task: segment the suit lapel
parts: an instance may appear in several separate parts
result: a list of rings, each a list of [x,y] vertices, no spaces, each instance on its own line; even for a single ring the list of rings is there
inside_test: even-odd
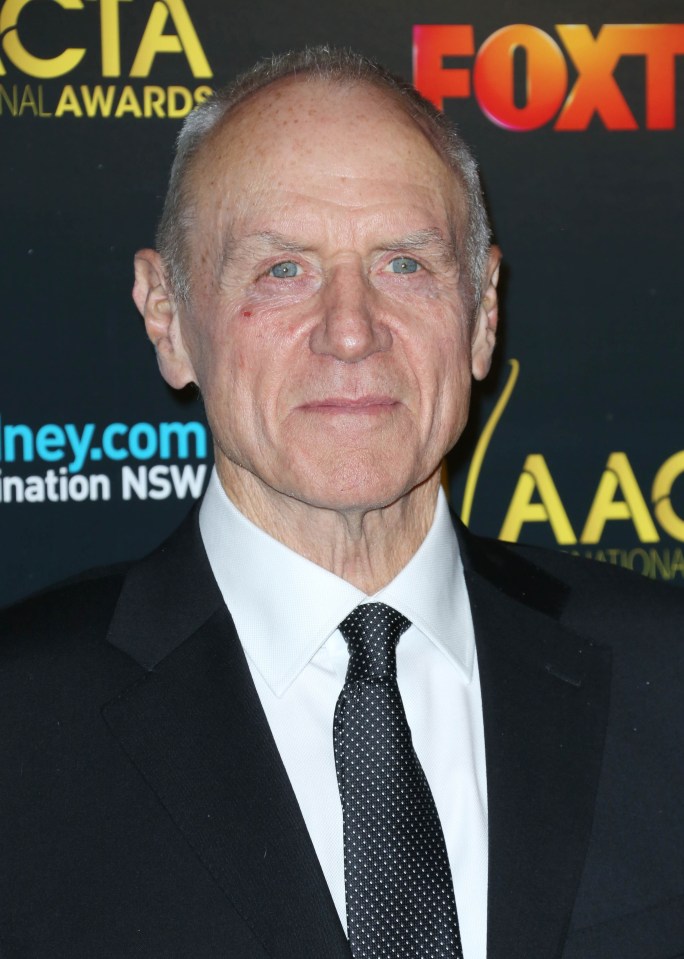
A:
[[[142,680],[104,708],[105,720],[186,839],[270,956],[295,955],[317,959],[322,955],[350,959],[347,943],[294,795],[256,693],[236,631],[210,571],[194,518],[190,520],[160,552],[136,567],[129,576],[110,631],[110,641],[136,658],[147,671]]]
[[[562,952],[587,849],[602,758],[610,682],[610,654],[565,629],[558,621],[566,599],[564,586],[528,562],[494,545],[483,547],[464,536],[464,563],[474,622],[482,691],[489,806],[488,959],[527,959],[531,956],[556,957]]]

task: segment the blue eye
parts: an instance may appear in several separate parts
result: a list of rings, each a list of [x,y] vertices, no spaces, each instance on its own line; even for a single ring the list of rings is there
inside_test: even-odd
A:
[[[297,276],[299,268],[297,264],[291,261],[284,261],[274,265],[269,271],[271,275],[277,278],[291,278]]]
[[[417,272],[420,268],[419,263],[413,258],[404,256],[400,256],[393,259],[390,264],[393,272],[396,274],[408,274]]]

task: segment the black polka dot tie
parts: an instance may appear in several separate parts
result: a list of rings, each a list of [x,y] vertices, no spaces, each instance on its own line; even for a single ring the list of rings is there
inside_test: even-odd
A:
[[[337,775],[343,809],[346,901],[349,942],[355,959],[463,959],[452,881],[443,834],[431,791],[412,745],[411,735],[397,683],[396,645],[411,623],[393,608],[381,603],[359,605],[339,627],[348,644],[350,657],[345,684],[337,704],[334,722],[334,744]]]

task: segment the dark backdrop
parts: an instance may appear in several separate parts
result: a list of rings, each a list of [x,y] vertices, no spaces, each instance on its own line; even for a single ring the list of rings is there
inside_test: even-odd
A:
[[[504,251],[504,323],[497,363],[488,382],[477,391],[468,433],[448,464],[452,501],[478,532],[575,550],[681,584],[684,580],[684,460],[681,369],[684,346],[680,308],[684,32],[675,0],[628,2],[402,2],[217,2],[194,0],[0,0],[0,114],[2,313],[0,364],[0,521],[3,543],[2,604],[83,568],[140,555],[156,544],[192,504],[210,464],[201,404],[193,395],[174,396],[156,373],[154,357],[130,298],[133,251],[152,242],[175,136],[188,105],[263,55],[308,43],[350,45],[411,78],[430,94],[459,93],[443,101],[481,161],[497,241]],[[608,25],[653,25],[616,31]]]

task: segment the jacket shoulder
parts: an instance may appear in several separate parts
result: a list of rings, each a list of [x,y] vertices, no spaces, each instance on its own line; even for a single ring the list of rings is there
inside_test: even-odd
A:
[[[605,595],[624,594],[633,597],[635,602],[660,603],[680,610],[684,609],[684,589],[663,581],[651,579],[639,573],[602,561],[584,558],[561,550],[508,542],[469,534],[468,538],[470,549],[474,543],[477,556],[485,557],[488,565],[492,568],[506,565],[517,566],[523,578],[542,575],[551,578],[564,587],[590,594],[597,592]]]
[[[537,575],[549,577],[564,594],[558,615],[559,621],[574,632],[611,646],[617,658],[633,662],[634,666],[649,664],[665,676],[677,671],[677,665],[684,657],[684,589],[665,582],[652,580],[640,574],[606,563],[574,556],[560,551],[490,541],[490,548],[538,571]]]
[[[457,523],[457,532],[464,548],[464,563],[510,597],[556,619],[575,632],[589,636],[602,643],[642,646],[656,641],[661,648],[684,650],[684,589],[610,564],[575,556],[558,550],[508,543],[475,535]]]
[[[635,611],[642,609],[652,614],[683,616],[684,610],[684,589],[669,583],[649,578],[639,573],[597,560],[583,558],[558,550],[543,549],[539,547],[499,544],[504,548],[533,564],[567,585],[572,594],[572,601],[587,606],[594,606],[605,614],[609,604],[617,603],[620,608]]]

